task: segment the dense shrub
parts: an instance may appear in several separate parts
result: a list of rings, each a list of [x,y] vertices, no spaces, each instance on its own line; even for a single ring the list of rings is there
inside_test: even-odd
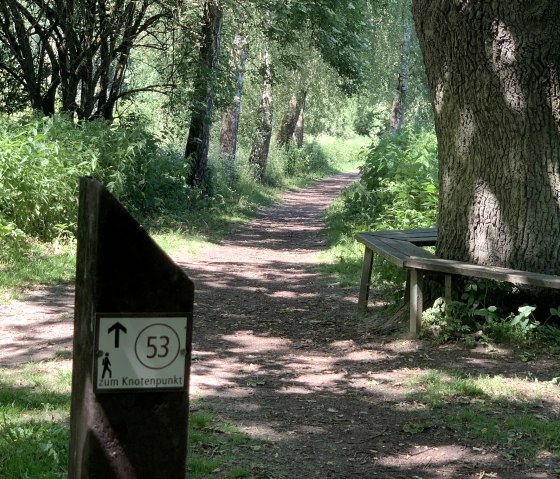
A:
[[[353,238],[356,232],[389,229],[403,229],[432,226],[436,223],[437,209],[437,145],[435,135],[432,131],[421,131],[405,130],[398,133],[386,133],[379,138],[374,139],[369,149],[364,152],[364,162],[360,181],[347,190],[328,210],[327,217],[331,247],[331,254],[339,263],[328,271],[337,273],[345,284],[357,283],[361,269],[363,249]],[[382,281],[395,282],[403,280],[403,270],[381,261],[376,255],[373,281]]]
[[[54,122],[50,120],[33,119],[16,123],[2,118],[0,122],[0,224],[5,235],[9,232],[20,232],[45,239],[50,239],[70,228],[75,221],[76,199],[76,178],[83,174],[90,174],[95,166],[96,159],[94,153],[83,148],[82,143],[73,141],[72,136],[66,133],[66,124],[58,128],[60,134],[68,137],[62,147],[53,131]]]
[[[131,210],[157,208],[158,202],[169,201],[180,182],[175,173],[182,170],[174,162],[172,155],[167,158],[151,135],[140,127],[123,129],[111,128],[100,122],[75,124],[64,118],[27,118],[16,121],[0,116],[0,237],[22,234],[44,240],[51,240],[61,235],[71,235],[75,230],[76,222],[78,178],[87,174],[100,180]]]
[[[385,105],[379,104],[378,105],[368,106],[361,108],[359,108],[354,119],[353,126],[354,131],[359,135],[372,136],[380,134],[384,130],[386,129],[388,121],[388,109]]]
[[[288,176],[302,176],[310,173],[329,169],[329,164],[328,159],[320,145],[315,141],[309,143],[305,143],[301,148],[292,147],[284,150],[283,167],[284,173]]]
[[[379,143],[368,151],[359,184],[346,201],[348,209],[358,227],[365,230],[400,229],[432,226],[436,223],[437,207],[437,144],[434,132],[405,130],[398,133],[387,133],[381,138]]]

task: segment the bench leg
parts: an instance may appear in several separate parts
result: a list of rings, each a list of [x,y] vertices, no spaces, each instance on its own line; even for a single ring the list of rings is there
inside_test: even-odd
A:
[[[365,248],[361,281],[359,294],[358,305],[358,312],[365,312],[367,309],[371,277],[373,258],[373,251],[368,248]]]
[[[452,296],[452,276],[450,275],[445,275],[444,296],[445,303],[448,304],[451,302]]]
[[[415,269],[410,269],[410,297],[409,301],[410,315],[410,333],[412,337],[417,337],[420,331],[423,306],[423,295],[422,291],[423,283],[423,273]]]

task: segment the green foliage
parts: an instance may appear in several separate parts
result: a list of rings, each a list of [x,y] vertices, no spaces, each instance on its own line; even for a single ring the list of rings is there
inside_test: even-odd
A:
[[[345,284],[358,283],[361,263],[362,248],[343,246],[355,243],[353,238],[356,232],[389,229],[402,229],[433,226],[436,222],[437,206],[437,151],[435,133],[427,131],[415,131],[407,129],[397,133],[386,133],[378,140],[374,140],[370,148],[362,152],[362,156],[365,160],[360,181],[345,191],[340,199],[329,208],[326,219],[329,229],[329,240],[332,245],[330,255],[338,264],[327,266],[322,269],[338,275],[338,270],[343,271]],[[403,271],[375,257],[374,280],[377,284],[381,281],[400,282],[404,281]]]
[[[314,141],[311,143],[305,143],[302,148],[297,148],[291,147],[284,150],[285,157],[283,163],[283,169],[285,174],[290,177],[307,175],[312,172],[320,171],[335,172],[330,167],[328,160],[326,156],[318,143]]]
[[[189,423],[189,439],[187,459],[188,477],[195,479],[200,478],[221,478],[228,479],[265,477],[252,473],[251,463],[243,456],[243,451],[249,449],[262,449],[263,443],[254,440],[240,430],[237,426],[221,422],[212,414],[204,410],[199,410],[190,414]]]
[[[0,226],[5,236],[20,232],[44,239],[51,239],[70,230],[75,222],[76,200],[76,180],[79,175],[91,173],[95,160],[88,150],[84,151],[81,141],[74,141],[69,135],[62,149],[58,140],[59,136],[53,133],[54,121],[46,119],[32,119],[15,123],[0,116]],[[66,125],[62,124],[61,134],[66,135]]]
[[[542,412],[542,395],[545,390],[554,397],[557,393],[554,385],[540,384],[526,380],[499,376],[477,375],[466,375],[455,371],[427,370],[410,376],[403,383],[413,387],[409,399],[429,407],[429,411],[418,414],[417,423],[405,424],[404,431],[411,433],[421,432],[424,424],[446,427],[455,431],[467,440],[473,441],[476,445],[475,449],[483,453],[486,448],[502,452],[506,459],[516,459],[532,460],[548,455],[556,457],[560,456],[560,444],[559,421],[554,416]]]
[[[66,477],[69,434],[66,422],[69,412],[70,378],[57,367],[53,367],[49,376],[40,369],[49,366],[30,364],[17,371],[9,370],[1,370],[0,391],[0,479],[62,479]]]
[[[157,205],[158,197],[167,197],[169,192],[165,190],[167,175],[176,174],[176,168],[167,167],[169,161],[155,161],[156,141],[140,127],[123,129],[107,127],[103,122],[82,123],[77,125],[62,117],[48,118],[31,117],[15,121],[0,116],[0,233],[2,238],[23,234],[44,240],[73,235],[76,226],[78,178],[82,176],[91,175],[104,182],[111,191],[133,210]],[[158,195],[154,190],[161,190]]]
[[[20,425],[16,425],[5,420],[0,428],[4,431],[3,437],[0,441],[0,479],[30,478],[39,479],[61,479],[67,477],[66,472],[69,434],[66,426],[55,422],[38,421],[30,421]]]
[[[560,329],[554,326],[543,324],[533,316],[538,307],[529,305],[515,306],[515,301],[511,300],[513,289],[508,283],[497,283],[489,281],[470,281],[465,286],[460,296],[460,300],[452,300],[447,302],[442,298],[438,298],[432,307],[425,311],[423,317],[423,334],[441,343],[454,339],[462,339],[470,346],[474,346],[477,341],[492,349],[492,342],[510,343],[527,345],[539,341],[550,344],[554,348],[560,347]],[[556,313],[556,309],[551,307],[551,313]]]
[[[353,123],[353,127],[355,132],[361,135],[372,136],[380,134],[387,126],[389,115],[388,107],[381,104],[377,104],[375,105],[367,105],[357,111]]]
[[[437,144],[434,132],[406,130],[396,133],[388,133],[382,137],[379,143],[371,148],[367,155],[362,171],[360,186],[349,201],[354,215],[366,230],[399,229],[433,226],[436,222],[437,206]]]
[[[470,319],[464,303],[456,302],[452,302],[446,303],[443,298],[438,298],[434,303],[432,307],[424,311],[422,319],[422,334],[431,336],[437,343],[444,343],[451,339],[471,331],[471,326],[463,323],[465,318]]]
[[[0,479],[63,479],[67,477],[71,375],[71,371],[60,362],[30,363],[24,366],[11,369],[0,369]],[[250,437],[234,425],[223,423],[197,403],[195,412],[191,413],[189,420],[187,469],[191,478],[252,478],[265,477],[251,471],[259,469],[264,472],[264,467],[255,466],[254,460],[247,451],[264,448],[268,444]]]
[[[50,244],[41,243],[29,238],[18,241],[12,238],[0,242],[2,246],[0,250],[0,304],[19,297],[21,293],[35,284],[45,283],[54,284],[69,282],[73,277],[75,270],[75,241],[54,242]]]

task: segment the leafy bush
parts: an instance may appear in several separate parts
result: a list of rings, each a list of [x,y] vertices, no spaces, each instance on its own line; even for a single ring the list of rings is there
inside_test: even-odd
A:
[[[300,148],[290,147],[284,151],[284,156],[283,169],[285,174],[290,177],[299,176],[303,176],[313,172],[321,171],[329,168],[329,162],[320,145],[315,141],[310,143],[306,143]]]
[[[52,134],[53,121],[45,119],[32,119],[24,122],[14,123],[0,118],[0,223],[4,237],[19,232],[45,239],[50,239],[69,229],[75,221],[76,199],[76,190],[75,179],[82,174],[91,174],[96,159],[90,152],[83,150],[81,143],[72,141],[63,148]]]
[[[363,108],[359,108],[356,114],[353,125],[354,131],[360,135],[371,136],[378,135],[387,127],[388,119],[388,110],[387,106],[380,104],[372,106],[367,106]]]
[[[128,207],[134,210],[156,207],[159,198],[169,198],[171,188],[176,188],[177,178],[173,176],[177,166],[168,167],[172,160],[163,161],[156,157],[161,151],[153,137],[141,128],[118,129],[109,127],[101,122],[75,124],[63,117],[47,118],[31,117],[16,121],[0,116],[0,239],[22,234],[49,241],[56,237],[73,234],[76,226],[78,178],[89,174],[100,180]]]
[[[406,129],[397,133],[387,133],[379,139],[375,139],[369,149],[364,152],[365,160],[360,181],[345,191],[341,199],[330,207],[327,214],[330,241],[334,255],[342,265],[352,265],[355,284],[358,281],[363,249],[343,248],[342,252],[338,246],[355,242],[353,238],[356,232],[389,229],[403,229],[432,226],[436,223],[437,209],[437,145],[434,131],[417,131]],[[403,270],[383,261],[376,256],[373,281],[399,282],[404,281]],[[346,272],[345,284],[350,283]]]
[[[360,185],[349,199],[350,208],[358,222],[364,229],[369,230],[415,228],[435,225],[437,212],[437,144],[434,132],[421,131],[417,132],[407,129],[397,133],[389,133],[383,136],[378,144],[368,152],[362,171]]]
[[[460,296],[460,300],[452,300],[447,302],[442,298],[438,298],[432,307],[425,311],[423,317],[423,334],[430,337],[441,343],[453,339],[464,339],[468,344],[474,345],[476,339],[484,344],[489,345],[491,341],[519,344],[528,344],[538,339],[542,342],[550,343],[554,347],[560,346],[560,329],[552,325],[542,324],[534,314],[538,307],[525,304],[519,305],[517,301],[512,300],[512,293],[515,289],[510,283],[498,283],[481,280],[479,281],[469,281],[465,286]],[[550,308],[550,316],[546,319],[545,323],[551,318],[560,316],[558,309]]]

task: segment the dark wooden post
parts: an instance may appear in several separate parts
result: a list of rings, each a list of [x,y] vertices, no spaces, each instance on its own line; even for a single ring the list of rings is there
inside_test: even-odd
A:
[[[74,339],[69,467],[69,479],[185,479],[185,470],[188,412],[188,381],[190,366],[194,285],[181,269],[167,256],[109,192],[100,183],[84,177],[80,184]],[[177,361],[184,361],[184,376],[179,385],[168,389],[146,388],[135,390],[107,390],[95,392],[97,373],[103,354],[95,344],[99,316],[123,315],[131,324],[135,317],[187,317],[183,322],[185,331]],[[122,324],[111,330],[115,337],[115,346],[131,349],[135,343],[125,335]],[[120,345],[117,338],[122,333]]]

